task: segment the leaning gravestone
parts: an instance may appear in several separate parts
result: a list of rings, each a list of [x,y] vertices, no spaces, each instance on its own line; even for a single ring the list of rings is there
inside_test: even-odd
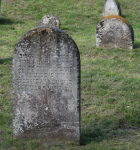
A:
[[[110,48],[118,48],[133,49],[134,45],[134,32],[132,27],[129,22],[122,17],[118,16],[107,16],[109,17],[105,17],[98,25],[96,29],[96,45],[97,47]]]
[[[117,15],[121,16],[121,10],[118,0],[105,0],[103,10],[103,17],[109,16],[112,15]]]
[[[47,28],[37,28],[30,31],[23,36],[17,45],[14,51],[13,58],[13,99],[14,103],[13,112],[14,116],[13,119],[14,133],[15,137],[28,138],[46,138],[49,142],[54,142],[58,140],[70,140],[79,141],[80,135],[80,55],[77,47],[75,43],[70,36],[63,31],[57,28],[45,27]]]
[[[50,14],[49,15],[45,15],[38,24],[38,26],[36,27],[41,27],[46,26],[53,27],[60,28],[61,23],[60,22],[59,18]]]

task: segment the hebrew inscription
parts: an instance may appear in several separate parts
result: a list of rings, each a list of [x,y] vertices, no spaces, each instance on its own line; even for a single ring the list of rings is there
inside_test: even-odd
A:
[[[118,0],[105,0],[103,10],[103,17],[109,16],[112,15],[117,15],[121,16],[121,10]]]
[[[13,59],[13,94],[14,106],[13,110],[14,116],[13,123],[14,129],[14,133],[15,137],[36,138],[46,138],[52,141],[59,140],[74,140],[79,141],[80,137],[80,57],[78,49],[75,43],[70,36],[63,31],[59,29],[55,28],[37,28],[31,31],[30,31],[23,36],[17,45],[14,52]]]
[[[134,34],[133,29],[129,22],[122,17],[118,16],[107,16],[99,23],[96,29],[96,45],[97,47],[110,48],[118,48],[133,49],[134,45]]]

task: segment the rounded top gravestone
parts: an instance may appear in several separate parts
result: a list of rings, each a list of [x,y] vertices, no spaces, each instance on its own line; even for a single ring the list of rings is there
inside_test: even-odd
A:
[[[44,27],[42,28],[37,28],[30,31],[23,36],[17,45],[14,51],[13,58],[13,99],[14,103],[13,112],[13,121],[14,133],[15,137],[36,138],[45,138],[53,143],[57,140],[71,140],[80,141],[80,56],[78,48],[72,38],[66,33],[60,29],[51,27]]]
[[[60,28],[61,24],[59,18],[55,16],[54,16],[51,14],[47,15],[45,15],[38,24],[37,28],[38,27],[41,27],[46,26]]]
[[[112,15],[117,15],[121,16],[121,10],[118,0],[105,0],[103,10],[103,17],[109,16]]]
[[[107,16],[99,23],[96,29],[96,45],[97,47],[110,48],[118,48],[133,49],[134,45],[134,32],[132,27],[128,21],[122,17],[120,16]]]

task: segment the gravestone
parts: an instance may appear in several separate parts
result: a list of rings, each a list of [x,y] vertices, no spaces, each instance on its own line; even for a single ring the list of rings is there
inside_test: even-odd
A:
[[[103,10],[103,17],[109,16],[112,15],[117,15],[121,16],[121,10],[118,0],[105,0]]]
[[[41,27],[46,26],[60,28],[61,24],[59,18],[50,14],[49,15],[45,15],[38,24],[37,28],[38,27]]]
[[[96,29],[96,45],[97,47],[110,48],[118,48],[133,49],[134,45],[134,34],[133,29],[129,22],[125,19],[123,17],[117,16],[107,16],[99,23]]]
[[[14,51],[13,58],[13,103],[13,118],[14,136],[22,138],[43,138],[47,139],[48,143],[62,140],[80,141],[80,56],[79,51],[75,43],[69,35],[63,31],[57,28],[49,27],[43,28],[37,28],[30,31],[25,34],[21,39],[17,45]]]

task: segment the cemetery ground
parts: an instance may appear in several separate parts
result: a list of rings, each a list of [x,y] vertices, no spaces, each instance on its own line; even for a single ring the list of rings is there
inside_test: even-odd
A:
[[[35,1],[37,0],[2,0],[2,11],[0,21],[0,150],[29,150],[31,149],[36,150],[40,149],[57,150],[97,150],[140,150],[140,14],[140,4],[139,0],[123,0],[119,1],[121,8],[123,17],[128,20],[134,29],[135,41],[135,47],[133,50],[121,49],[108,49],[96,48],[96,35],[95,35],[97,24],[102,20],[103,0],[73,0],[69,1],[59,0],[51,0],[47,1],[43,0]],[[32,29],[36,28],[38,23],[45,14],[52,14],[60,18],[61,24],[61,29],[66,31],[74,40],[79,48],[81,60],[81,146],[71,142],[48,145],[46,144],[45,140],[31,140],[15,139],[13,136],[13,93],[12,80],[12,56],[15,47],[23,34]]]

